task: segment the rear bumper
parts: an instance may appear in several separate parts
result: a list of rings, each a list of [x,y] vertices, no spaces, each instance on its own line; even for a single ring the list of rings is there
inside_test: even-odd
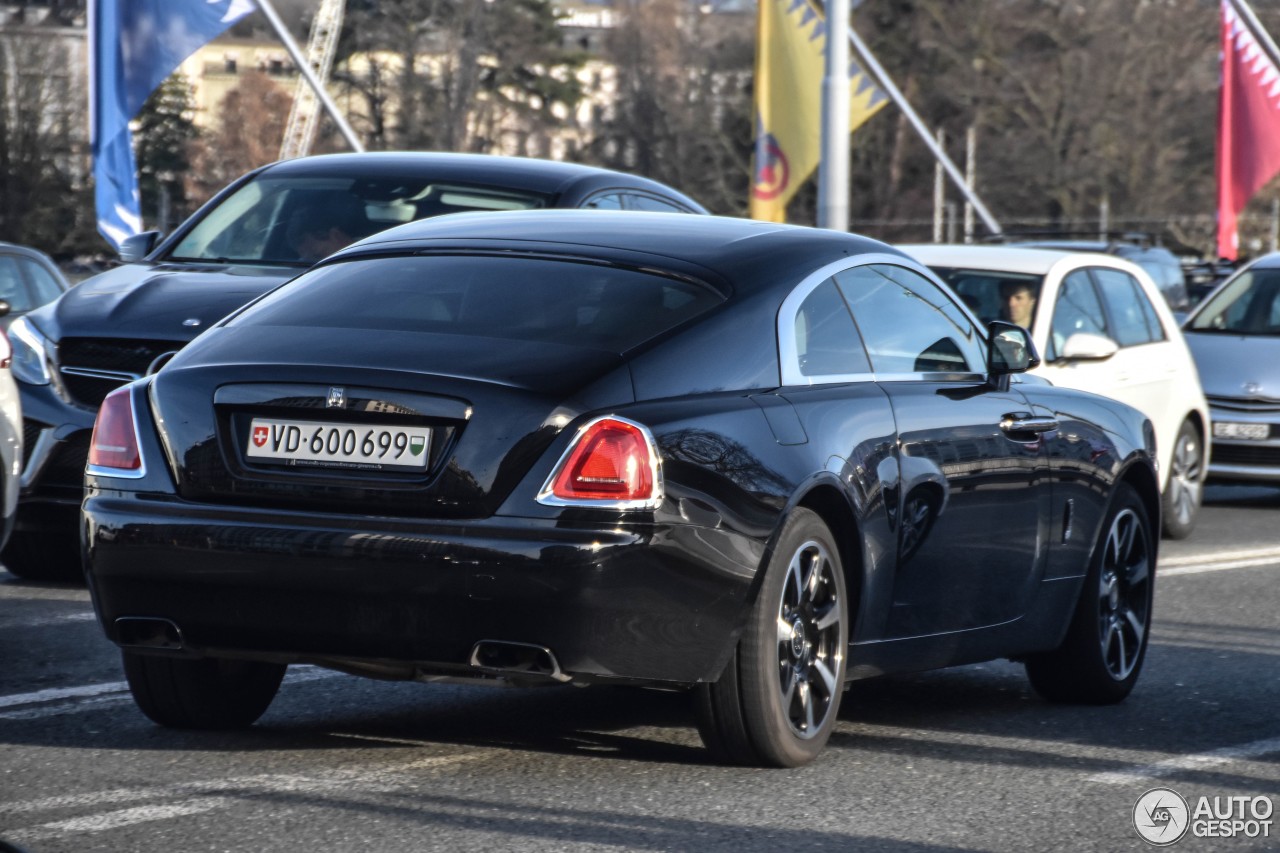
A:
[[[543,519],[504,518],[448,523],[221,508],[122,492],[91,492],[84,502],[84,529],[89,583],[100,622],[111,640],[121,642],[117,618],[166,619],[178,627],[186,651],[325,663],[351,661],[411,664],[418,674],[481,674],[468,663],[475,643],[485,640],[525,643],[550,649],[564,672],[576,679],[690,683],[715,677],[727,659],[744,617],[756,569],[725,556],[758,553],[754,543],[727,543],[725,532],[690,525],[574,524]]]

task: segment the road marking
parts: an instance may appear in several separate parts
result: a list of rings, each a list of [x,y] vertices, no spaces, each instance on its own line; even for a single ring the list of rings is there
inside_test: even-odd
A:
[[[36,617],[30,617],[11,619],[0,619],[0,630],[22,628],[33,628],[42,627],[69,622],[85,622],[94,621],[96,617],[93,612],[75,613]]]
[[[9,708],[14,710],[0,711],[0,720],[29,720],[92,709],[96,709],[110,704],[125,703],[130,699],[127,682],[118,681],[92,685],[64,688],[53,688],[31,693],[0,696],[0,708]],[[339,672],[308,665],[291,665],[284,680],[284,684],[295,684],[344,675]]]
[[[1214,552],[1206,554],[1192,554],[1161,558],[1158,562],[1157,577],[1169,577],[1268,566],[1280,566],[1280,548],[1267,548]]]
[[[71,601],[75,602],[90,603],[90,596],[86,588],[77,588],[45,587],[27,585],[20,581],[6,583],[0,579],[0,600],[28,601],[41,600]]]
[[[88,833],[105,831],[147,822],[186,816],[210,811],[231,805],[231,801],[223,798],[207,798],[193,803],[155,806],[145,806],[91,815],[84,817],[49,823],[12,832],[7,837],[18,842],[27,842],[74,833]]]
[[[0,815],[7,815],[98,806],[119,806],[132,801],[185,797],[185,802],[164,805],[156,804],[103,811],[84,816],[17,829],[6,835],[13,841],[28,842],[75,832],[84,833],[100,832],[144,822],[180,817],[231,807],[249,798],[263,794],[298,793],[322,794],[339,792],[346,798],[363,793],[395,793],[409,780],[401,778],[414,771],[439,771],[504,752],[500,750],[484,750],[476,752],[429,756],[374,770],[338,770],[319,776],[269,774],[140,788],[127,788],[13,803],[0,803]]]
[[[1197,771],[1230,763],[1251,760],[1280,751],[1280,737],[1200,753],[1186,755],[1124,770],[1110,771],[1091,776],[1089,781],[1112,785],[1141,783],[1147,780],[1169,776],[1184,771]]]

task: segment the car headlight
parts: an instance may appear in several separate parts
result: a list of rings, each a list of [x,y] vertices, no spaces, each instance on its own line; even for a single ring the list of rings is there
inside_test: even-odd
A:
[[[17,380],[33,385],[48,385],[51,381],[51,376],[48,353],[51,348],[48,339],[32,324],[23,316],[13,322],[8,331],[13,351],[11,371]]]

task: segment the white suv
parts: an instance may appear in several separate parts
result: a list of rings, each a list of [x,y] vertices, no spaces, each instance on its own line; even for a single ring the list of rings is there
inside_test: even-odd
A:
[[[944,279],[982,320],[1005,319],[1027,327],[1044,361],[1034,372],[1060,386],[1091,391],[1130,404],[1148,416],[1154,424],[1164,500],[1164,534],[1173,539],[1185,538],[1192,530],[1200,506],[1208,462],[1208,408],[1194,363],[1178,326],[1154,282],[1142,268],[1116,257],[1090,253],[997,246],[920,244],[900,246]]]

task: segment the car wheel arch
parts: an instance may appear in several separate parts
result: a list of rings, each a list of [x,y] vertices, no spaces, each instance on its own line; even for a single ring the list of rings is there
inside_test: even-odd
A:
[[[758,595],[763,577],[763,568],[771,557],[787,519],[795,508],[804,508],[816,513],[831,532],[838,549],[848,594],[851,604],[848,614],[852,627],[858,624],[859,606],[863,598],[865,563],[860,528],[855,511],[835,475],[826,473],[807,482],[792,497],[778,519],[774,529],[770,536],[750,598],[753,603]]]
[[[1131,485],[1138,493],[1153,529],[1159,532],[1162,515],[1162,497],[1158,476],[1149,464],[1134,460],[1123,469],[1117,478],[1117,482],[1125,482]],[[1159,540],[1157,535],[1155,548],[1158,548]]]

